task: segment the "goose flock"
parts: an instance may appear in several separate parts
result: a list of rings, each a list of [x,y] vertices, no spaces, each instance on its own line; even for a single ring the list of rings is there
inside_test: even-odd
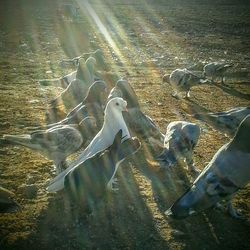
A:
[[[228,134],[233,138],[221,147],[201,173],[197,170],[193,161],[193,151],[199,140],[202,130],[198,124],[185,121],[173,121],[168,124],[165,136],[151,118],[142,111],[135,91],[126,79],[120,79],[116,82],[106,83],[100,70],[107,69],[102,51],[98,49],[93,52],[83,54],[72,59],[62,60],[61,65],[71,64],[76,65],[77,69],[67,75],[57,79],[39,81],[41,85],[51,85],[63,88],[59,96],[49,102],[48,117],[48,124],[26,129],[30,130],[30,134],[14,135],[4,135],[2,139],[8,145],[21,145],[38,152],[54,162],[58,175],[49,181],[47,192],[56,192],[61,191],[69,198],[70,202],[76,205],[90,207],[104,196],[106,190],[117,191],[115,174],[120,164],[131,156],[135,157],[140,153],[141,143],[161,145],[161,150],[155,159],[163,171],[168,171],[182,160],[186,163],[188,171],[195,179],[191,187],[180,197],[176,197],[176,202],[164,213],[175,218],[184,218],[192,214],[200,212],[217,205],[224,199],[228,202],[228,211],[234,218],[240,216],[232,206],[231,199],[238,190],[245,187],[250,180],[250,107],[240,107],[217,113],[192,114],[192,116],[199,120],[217,125],[218,129]],[[185,98],[190,98],[190,89],[194,86],[213,83],[219,77],[224,84],[224,74],[231,64],[213,62],[204,66],[203,73],[199,75],[189,69],[175,69],[171,74],[163,76],[163,82],[169,83],[175,92],[172,96],[180,98],[180,92],[185,92]],[[16,211],[16,209],[6,208],[6,206],[19,207],[10,197],[10,193],[5,189],[1,187],[0,198],[1,212]],[[57,114],[62,106],[66,111],[66,116],[59,121]],[[70,162],[66,161],[68,157],[77,152],[79,154]]]

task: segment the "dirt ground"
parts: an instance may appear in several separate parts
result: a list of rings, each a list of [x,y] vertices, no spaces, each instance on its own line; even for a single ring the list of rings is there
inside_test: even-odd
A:
[[[176,120],[184,120],[196,122],[202,127],[202,134],[194,153],[194,162],[201,171],[218,149],[231,139],[211,126],[193,119],[190,114],[199,111],[221,111],[240,106],[250,106],[250,81],[248,72],[250,63],[250,4],[246,1],[118,1],[113,0],[99,1],[89,1],[90,5],[84,5],[84,1],[78,1],[81,11],[81,17],[75,21],[61,17],[59,10],[63,1],[0,0],[0,135],[28,132],[26,127],[44,123],[48,101],[61,90],[56,87],[43,87],[38,84],[37,79],[58,77],[71,71],[73,68],[61,68],[57,62],[64,58],[70,58],[100,48],[104,51],[106,63],[111,67],[111,72],[127,79],[135,89],[143,111],[155,121],[164,133],[169,122]],[[73,216],[65,210],[62,194],[50,194],[46,192],[47,183],[55,174],[52,163],[33,151],[17,146],[0,146],[0,185],[14,192],[22,209],[15,214],[0,214],[0,249],[171,249],[250,249],[249,224],[232,218],[222,212],[212,209],[204,213],[182,220],[171,220],[164,216],[164,211],[189,187],[191,179],[182,166],[167,172],[160,171],[154,157],[146,147],[141,150],[121,167],[118,173],[119,191],[114,194],[108,194],[91,215]],[[192,88],[190,100],[178,100],[171,97],[171,87],[162,84],[162,76],[176,68],[189,66],[201,61],[211,62],[223,60],[234,64],[224,87],[219,84]],[[246,218],[250,219],[250,185],[239,191],[234,199],[234,205]],[[31,197],[24,192],[25,185],[34,185],[35,193]]]

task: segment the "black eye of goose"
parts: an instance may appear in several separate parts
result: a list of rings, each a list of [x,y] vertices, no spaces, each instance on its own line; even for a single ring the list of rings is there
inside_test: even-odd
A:
[[[116,102],[116,105],[119,106],[119,104],[120,103]]]

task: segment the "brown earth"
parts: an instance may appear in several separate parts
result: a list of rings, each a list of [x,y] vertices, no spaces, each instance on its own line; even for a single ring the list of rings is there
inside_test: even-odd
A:
[[[162,84],[162,75],[178,67],[185,67],[203,60],[208,62],[222,60],[233,63],[234,67],[231,73],[248,70],[250,59],[250,6],[247,1],[147,1],[139,1],[128,3],[124,1],[90,1],[92,7],[104,26],[97,26],[83,2],[79,1],[81,8],[81,18],[76,23],[62,18],[58,12],[62,1],[33,1],[1,0],[0,5],[0,88],[1,92],[0,105],[0,134],[26,133],[25,127],[43,123],[48,100],[61,90],[54,87],[42,87],[37,83],[37,79],[58,77],[73,69],[61,69],[58,63],[60,59],[74,56],[100,48],[104,51],[107,62],[116,74],[129,80],[136,92],[144,112],[153,118],[164,133],[169,121],[180,120],[196,121],[187,114],[198,111],[220,111],[239,106],[250,106],[250,81],[248,73],[239,79],[227,79],[225,88],[220,85],[196,87],[191,90],[192,100],[178,100],[171,97],[171,87]],[[250,249],[249,224],[242,221],[233,219],[220,211],[211,210],[184,220],[175,221],[165,217],[163,212],[188,188],[190,178],[181,166],[169,172],[160,172],[151,152],[144,148],[128,162],[124,163],[118,174],[119,190],[116,194],[108,194],[91,215],[75,217],[65,210],[61,194],[48,194],[45,189],[49,180],[55,175],[51,162],[34,152],[21,147],[0,147],[0,185],[16,193],[16,199],[21,206],[21,211],[13,214],[0,214],[0,249]],[[205,123],[199,122],[203,130],[199,143],[195,150],[194,161],[201,171],[215,153],[229,138]],[[234,199],[234,204],[246,218],[250,219],[250,186],[238,192]],[[37,195],[30,200],[19,186],[33,182],[38,189]]]

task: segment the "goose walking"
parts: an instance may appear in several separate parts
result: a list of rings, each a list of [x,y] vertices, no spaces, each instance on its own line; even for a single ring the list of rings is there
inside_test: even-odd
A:
[[[213,83],[216,78],[221,78],[221,83],[224,84],[224,79],[225,73],[228,69],[232,67],[234,65],[226,63],[213,62],[205,65],[203,69],[203,73],[204,77],[211,79],[211,80]]]
[[[163,76],[163,83],[167,82],[168,83],[169,83],[174,90],[175,92],[171,95],[174,97],[179,97],[179,92],[185,92],[185,94],[184,98],[189,98],[190,96],[190,91],[193,86],[197,86],[203,84],[209,83],[209,80],[204,77],[199,76],[190,71],[186,69],[177,69],[173,71],[172,71],[170,75],[167,74]]]

